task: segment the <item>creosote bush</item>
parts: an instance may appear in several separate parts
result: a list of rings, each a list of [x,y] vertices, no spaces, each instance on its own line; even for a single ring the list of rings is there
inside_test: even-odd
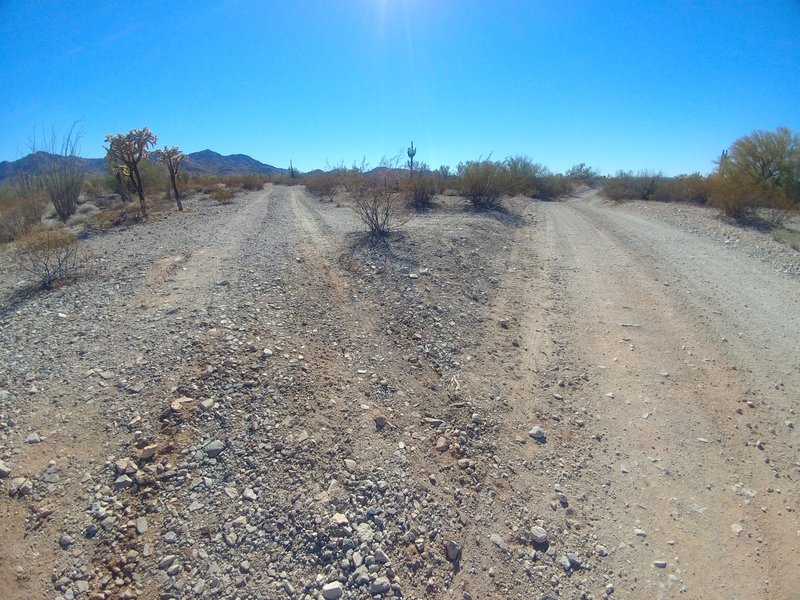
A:
[[[37,228],[19,237],[16,242],[16,260],[19,267],[26,273],[31,276],[42,289],[47,289],[52,287],[54,283],[74,274],[81,267],[85,260],[85,256],[74,234],[69,230],[62,227],[56,228]]]
[[[502,163],[492,161],[488,160],[469,161],[458,165],[457,172],[457,189],[460,194],[472,202],[475,207],[481,209],[495,208],[499,203],[502,196],[509,192],[510,187],[506,169]]]
[[[438,192],[437,180],[431,174],[420,172],[404,182],[403,191],[407,204],[418,212],[423,212],[428,210],[432,207],[434,199]]]
[[[366,168],[360,170],[353,168],[344,179],[344,187],[355,203],[356,212],[362,221],[367,227],[369,236],[374,239],[385,238],[394,230],[403,224],[403,214],[402,197],[397,172],[390,168],[383,168],[370,173],[365,173]]]
[[[321,199],[322,201],[333,202],[337,192],[341,184],[341,174],[333,172],[315,174],[308,177],[304,181],[307,192]]]

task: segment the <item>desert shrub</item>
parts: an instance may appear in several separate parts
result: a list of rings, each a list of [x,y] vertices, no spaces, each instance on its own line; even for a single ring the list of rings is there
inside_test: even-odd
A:
[[[367,227],[369,236],[375,239],[384,238],[403,223],[402,196],[396,171],[389,168],[383,168],[367,174],[364,170],[355,169],[351,170],[344,179],[344,187],[355,203],[356,211],[359,217]]]
[[[483,209],[494,208],[499,204],[500,200],[509,190],[509,183],[506,170],[502,163],[487,160],[470,161],[458,164],[456,187],[459,193],[470,201],[477,208]]]
[[[652,200],[657,193],[664,180],[662,172],[640,171],[635,174],[630,171],[620,171],[612,177],[607,178],[603,186],[603,195],[612,200],[618,201],[633,200]]]
[[[210,197],[221,204],[232,204],[236,191],[226,185],[220,184],[213,188],[210,192]]]
[[[403,193],[408,205],[418,212],[423,212],[428,210],[432,207],[433,201],[438,192],[438,187],[437,182],[433,175],[428,173],[418,173],[417,175],[405,181],[403,188]]]
[[[50,200],[59,218],[64,221],[74,214],[86,175],[86,170],[84,164],[79,157],[80,143],[80,136],[75,133],[75,123],[66,136],[59,142],[54,130],[49,137],[45,137],[41,147],[45,151],[37,151],[36,142],[32,143],[31,151],[37,162],[37,168],[40,174],[38,179],[46,195]]]
[[[93,227],[100,230],[107,230],[112,228],[134,223],[141,221],[141,215],[139,211],[131,206],[123,204],[121,207],[103,210],[95,214],[93,220]]]
[[[714,175],[710,179],[709,205],[720,210],[725,215],[735,220],[745,223],[754,223],[761,222],[774,227],[781,227],[792,211],[797,209],[797,205],[791,201],[784,190],[773,185],[766,181],[759,181],[739,171],[724,171]]]
[[[40,189],[35,185],[20,185],[16,181],[13,186],[5,185],[0,192],[0,242],[7,242],[12,240],[17,236],[26,232],[41,222],[46,204]]]
[[[305,187],[308,192],[324,201],[333,202],[341,182],[341,176],[335,172],[329,172],[327,173],[320,173],[310,176],[305,179]]]
[[[756,131],[735,141],[729,152],[725,152],[719,163],[719,170],[711,179],[709,204],[721,210],[725,215],[740,221],[765,221],[772,226],[780,226],[790,211],[800,208],[800,136],[781,126],[775,131]]]
[[[54,283],[74,274],[81,266],[85,260],[85,256],[76,239],[75,235],[69,230],[62,227],[56,228],[37,228],[19,237],[16,242],[16,262],[21,269],[33,278],[39,286],[44,289],[51,288]]]
[[[564,176],[571,181],[573,185],[586,185],[594,187],[598,182],[600,176],[598,171],[582,162],[578,164],[574,165],[564,173]]]
[[[772,236],[776,241],[787,244],[795,250],[800,251],[800,231],[780,227],[772,230]]]
[[[244,174],[229,176],[224,179],[227,185],[234,188],[237,187],[249,191],[255,191],[262,190],[266,181],[262,175],[252,173],[250,174]]]

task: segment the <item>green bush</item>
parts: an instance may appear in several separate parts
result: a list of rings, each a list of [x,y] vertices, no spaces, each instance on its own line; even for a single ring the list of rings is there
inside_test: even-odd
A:
[[[510,187],[506,169],[502,163],[492,161],[488,160],[469,161],[458,165],[456,187],[457,191],[463,196],[472,202],[475,207],[481,209],[487,209],[497,207],[502,197],[508,193]]]

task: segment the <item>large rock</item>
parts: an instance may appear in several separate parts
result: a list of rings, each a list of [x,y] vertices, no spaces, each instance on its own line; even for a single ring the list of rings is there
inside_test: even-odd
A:
[[[343,592],[343,587],[341,583],[337,581],[334,581],[323,586],[322,591],[323,598],[326,600],[336,600],[342,596]]]
[[[207,456],[212,458],[218,456],[225,448],[225,443],[220,440],[213,440],[204,447],[204,451]]]

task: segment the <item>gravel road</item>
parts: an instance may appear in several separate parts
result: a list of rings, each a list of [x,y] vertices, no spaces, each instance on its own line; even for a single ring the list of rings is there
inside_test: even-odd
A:
[[[187,201],[187,211],[154,215],[150,222],[91,236],[83,242],[93,256],[82,278],[33,298],[14,295],[22,276],[0,255],[0,487],[0,595],[4,598],[545,598],[795,598],[800,585],[800,461],[795,413],[800,392],[800,266],[796,253],[760,233],[737,230],[703,208],[639,203],[610,205],[589,189],[564,202],[508,201],[509,212],[475,213],[459,198],[440,198],[436,210],[414,218],[386,245],[364,245],[359,221],[346,199],[323,204],[298,187],[270,186],[220,206],[201,196]]]

